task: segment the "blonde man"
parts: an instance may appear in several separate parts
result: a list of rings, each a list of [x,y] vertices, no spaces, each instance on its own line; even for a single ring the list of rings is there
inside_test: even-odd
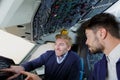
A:
[[[42,66],[43,64],[45,67],[45,80],[79,80],[80,78],[80,58],[77,53],[70,50],[72,45],[72,41],[70,37],[69,38],[68,33],[64,33],[63,35],[61,31],[61,34],[57,34],[55,38],[56,38],[55,45],[55,50],[51,50],[47,51],[43,54],[37,58],[31,61],[21,65],[22,66],[11,66],[11,68],[10,69],[6,69],[7,72],[8,70],[13,72],[16,73],[15,75],[10,78],[9,79],[13,78],[19,75],[20,73],[20,71],[30,71]]]

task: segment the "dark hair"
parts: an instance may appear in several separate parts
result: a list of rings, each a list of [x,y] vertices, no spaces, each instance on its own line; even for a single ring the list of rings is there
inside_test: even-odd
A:
[[[111,35],[117,38],[120,38],[119,31],[119,23],[116,19],[115,16],[109,13],[102,13],[98,14],[92,17],[89,22],[87,26],[86,25],[85,29],[91,29],[95,31],[97,31],[97,29],[101,28],[101,27],[106,29]]]

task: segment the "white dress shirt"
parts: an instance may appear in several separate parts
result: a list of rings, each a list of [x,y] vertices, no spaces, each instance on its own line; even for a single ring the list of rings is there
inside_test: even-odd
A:
[[[120,58],[120,44],[116,46],[110,53],[107,57],[108,64],[107,62],[108,70],[108,75],[106,79],[107,80],[118,80],[117,75],[116,68],[116,64],[117,62]]]

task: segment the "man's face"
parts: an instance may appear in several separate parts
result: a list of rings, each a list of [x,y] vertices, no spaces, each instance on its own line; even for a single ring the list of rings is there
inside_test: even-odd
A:
[[[100,39],[99,35],[100,35],[97,31],[96,33],[89,29],[86,30],[86,34],[87,40],[86,41],[86,45],[88,45],[88,47],[91,53],[95,53],[103,51],[104,48],[100,41]]]
[[[69,52],[70,47],[66,44],[66,40],[64,39],[57,39],[55,43],[55,48],[56,56],[61,56],[67,52],[68,50]]]

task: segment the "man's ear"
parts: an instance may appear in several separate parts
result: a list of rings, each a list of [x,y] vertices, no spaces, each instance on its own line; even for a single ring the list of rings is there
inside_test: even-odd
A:
[[[99,36],[103,39],[105,39],[107,35],[107,32],[105,28],[100,28],[99,31]]]
[[[71,48],[71,47],[70,45],[68,48],[68,52]]]

